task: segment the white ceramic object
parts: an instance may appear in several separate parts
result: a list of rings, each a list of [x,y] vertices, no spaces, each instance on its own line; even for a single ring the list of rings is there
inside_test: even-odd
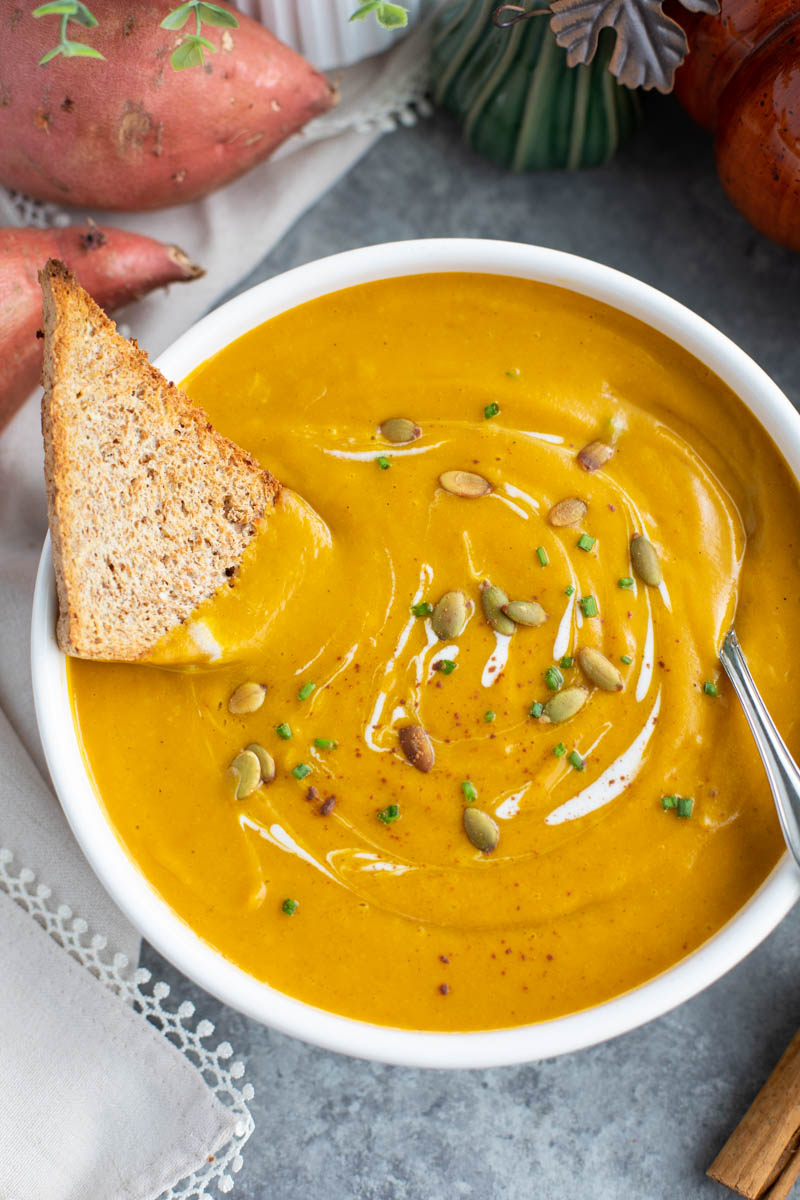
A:
[[[405,28],[391,31],[382,28],[371,13],[365,20],[350,22],[349,18],[363,0],[238,0],[237,7],[263,24],[281,40],[296,50],[320,70],[328,71],[347,66],[391,48],[410,30],[420,15],[425,0],[399,0],[408,10],[408,24]]]
[[[70,708],[64,659],[54,639],[57,605],[49,540],[40,561],[32,617],[32,677],[39,729],[54,785],[70,824],[91,865],[119,907],[150,942],[179,969],[218,998],[265,1024],[331,1050],[403,1065],[452,1068],[504,1065],[549,1057],[582,1048],[626,1032],[670,1010],[721,977],[769,934],[800,897],[800,876],[786,855],[753,897],[727,925],[690,956],[646,984],[599,1006],[549,1022],[497,1031],[453,1034],[416,1032],[358,1022],[311,1007],[253,979],[206,944],[161,900],[117,841],[94,792],[81,755]],[[504,242],[445,239],[386,244],[355,250],[304,265],[265,282],[229,301],[188,330],[156,363],[169,378],[182,379],[202,361],[257,324],[310,299],[363,282],[417,273],[467,271],[523,277],[571,289],[620,309],[664,333],[702,361],[737,393],[780,447],[794,475],[800,481],[800,416],[770,378],[723,334],[674,300],[630,277],[596,263],[549,249]]]

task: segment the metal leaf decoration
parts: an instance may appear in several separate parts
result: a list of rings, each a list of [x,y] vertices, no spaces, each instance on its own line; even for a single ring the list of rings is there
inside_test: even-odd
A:
[[[675,71],[689,50],[686,36],[679,24],[662,11],[663,0],[553,0],[551,27],[559,45],[567,51],[567,61],[570,66],[591,62],[596,51],[600,32],[605,26],[613,29],[616,35],[616,44],[608,68],[620,82],[631,88],[641,87],[668,93],[673,87]],[[719,0],[680,0],[683,6],[693,12],[715,13],[719,11]]]

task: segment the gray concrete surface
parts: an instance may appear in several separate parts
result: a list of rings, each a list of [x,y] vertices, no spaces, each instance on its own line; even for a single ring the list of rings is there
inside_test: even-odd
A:
[[[720,982],[674,1012],[616,1041],[557,1060],[517,1068],[451,1073],[399,1069],[337,1057],[268,1031],[207,997],[146,948],[145,963],[173,984],[175,998],[191,997],[247,1061],[256,1127],[234,1195],[244,1200],[717,1200],[733,1194],[707,1179],[703,1173],[800,1023],[800,911],[796,910],[758,950]],[[247,285],[326,253],[385,240],[435,235],[492,236],[552,246],[588,256],[636,275],[686,303],[733,337],[773,375],[796,403],[800,400],[800,345],[797,312],[800,260],[759,237],[728,205],[714,174],[710,145],[669,99],[648,101],[646,126],[613,163],[592,173],[510,176],[491,167],[461,145],[454,125],[444,115],[384,138],[354,171],[319,203],[252,274]]]

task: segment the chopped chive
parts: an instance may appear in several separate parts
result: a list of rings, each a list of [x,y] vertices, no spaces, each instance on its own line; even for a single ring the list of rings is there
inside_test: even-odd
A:
[[[676,795],[666,795],[661,797],[662,808],[665,810],[673,809],[677,807],[678,799]]]
[[[292,773],[295,778],[302,781],[305,778],[311,773],[312,769],[308,764],[300,763],[292,769]]]
[[[694,800],[690,797],[681,796],[677,798],[677,817],[687,818],[692,815]]]
[[[537,701],[531,704],[529,711],[529,715],[534,718],[538,718],[542,715],[544,707],[542,703]]]
[[[598,610],[596,601],[593,595],[591,595],[580,598],[579,603],[584,616],[588,618],[598,616]]]
[[[496,714],[493,710],[488,710],[484,715],[484,721],[487,723],[492,723],[496,718]]]
[[[569,585],[568,587],[564,589],[564,594],[568,596],[572,596],[575,592],[575,588],[573,585]]]
[[[583,771],[585,766],[584,761],[580,755],[576,750],[572,750],[567,758],[569,762],[576,771]]]
[[[520,373],[519,368],[513,368],[505,372],[506,376],[510,378],[515,378],[519,377]]]
[[[559,664],[561,668],[567,669],[573,666],[574,658],[570,656],[566,655],[561,659]]]
[[[415,617],[420,618],[430,615],[433,611],[433,606],[428,602],[420,602],[411,606],[411,612]]]
[[[545,683],[549,690],[557,691],[563,685],[564,681],[562,674],[556,666],[550,666],[545,673]]]
[[[595,544],[597,539],[584,533],[580,535],[580,536],[576,544],[578,548],[586,552],[590,551]]]
[[[557,744],[553,750],[553,754],[557,757],[563,757],[566,753],[566,746],[562,743]]]
[[[285,722],[276,725],[276,732],[279,737],[284,740],[292,739],[292,730],[289,724]]]
[[[626,654],[621,656],[621,662],[626,665],[631,665],[633,660],[631,656]]]
[[[298,693],[298,699],[301,701],[308,699],[316,688],[316,684],[310,681],[308,681],[303,685]]]
[[[382,456],[377,457],[376,462],[380,469],[383,470],[389,469],[391,465],[390,461],[388,457],[382,455]]]
[[[718,696],[718,689],[715,683],[708,680],[704,682],[703,689],[705,694],[714,697]]]
[[[314,746],[319,749],[324,750],[332,750],[337,748],[338,742],[332,739],[318,737],[314,739]]]
[[[629,589],[633,588],[634,584],[634,579],[631,577],[622,577],[618,579],[618,587],[622,589]]]
[[[500,413],[500,407],[498,403],[493,402],[485,406],[484,411],[484,419],[491,419]]]
[[[445,675],[449,675],[455,670],[457,665],[454,660],[444,659],[439,659],[433,665],[433,669]]]
[[[478,790],[470,779],[465,779],[461,785],[461,789],[464,794],[464,798],[468,804],[471,804],[478,799]]]
[[[400,813],[398,804],[391,804],[377,814],[380,821],[387,825],[399,819]]]
[[[293,916],[299,906],[297,901],[290,898],[285,898],[282,904],[282,911],[289,916]]]
[[[543,567],[549,564],[549,558],[545,549],[542,545],[536,548],[536,554],[541,566]]]

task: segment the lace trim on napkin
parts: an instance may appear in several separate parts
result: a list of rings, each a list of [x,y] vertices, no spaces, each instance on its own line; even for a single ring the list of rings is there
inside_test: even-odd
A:
[[[204,1018],[191,1025],[196,1009],[190,1001],[183,1001],[174,1012],[162,1004],[170,994],[170,986],[164,982],[151,982],[151,973],[144,967],[130,972],[127,955],[108,951],[106,937],[90,933],[88,922],[74,914],[68,905],[51,906],[51,890],[46,884],[36,884],[34,871],[24,867],[12,873],[13,853],[0,846],[0,887],[36,921],[54,941],[116,995],[125,1000],[182,1053],[200,1073],[211,1092],[238,1117],[233,1138],[217,1152],[213,1161],[173,1185],[158,1200],[198,1200],[209,1195],[212,1184],[223,1194],[231,1192],[234,1186],[233,1175],[239,1172],[243,1164],[241,1150],[255,1127],[247,1105],[254,1095],[252,1085],[242,1082],[246,1067],[239,1059],[229,1062],[234,1052],[229,1042],[221,1042],[213,1049],[202,1044],[214,1031],[214,1024]]]

